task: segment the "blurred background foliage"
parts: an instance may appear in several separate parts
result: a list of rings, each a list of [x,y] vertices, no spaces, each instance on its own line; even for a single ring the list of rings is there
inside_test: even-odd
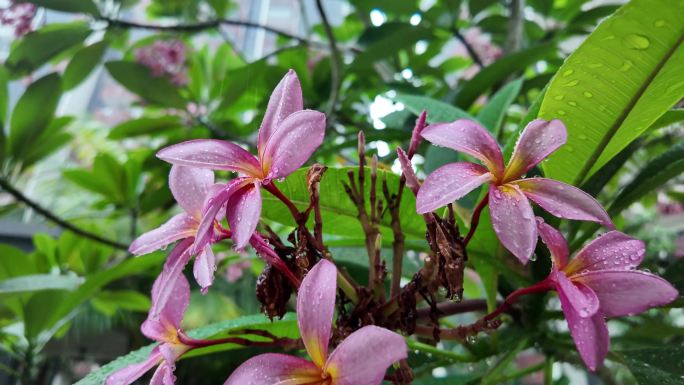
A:
[[[535,116],[564,119],[569,129],[569,143],[537,172],[581,186],[607,206],[619,229],[648,242],[647,266],[684,290],[684,141],[682,99],[684,94],[683,5],[676,1],[640,0],[618,11],[624,1],[553,0],[252,0],[35,0],[24,3],[6,1],[1,10],[0,144],[0,384],[65,384],[74,382],[116,357],[148,343],[137,330],[149,306],[148,292],[165,256],[162,252],[132,259],[125,248],[138,235],[161,224],[177,209],[166,185],[169,166],[153,156],[160,147],[194,138],[228,139],[251,149],[272,88],[290,67],[299,74],[307,107],[328,113],[327,137],[314,160],[333,168],[356,163],[356,135],[362,130],[392,182],[398,181],[395,147],[406,146],[417,114],[426,109],[431,123],[465,117],[480,120],[510,152],[520,127]],[[669,311],[658,310],[609,322],[614,344],[606,366],[593,375],[583,370],[555,301],[545,311],[543,297],[524,302],[528,316],[466,345],[443,343],[436,347],[414,344],[410,361],[420,384],[634,384],[656,379],[665,384],[684,383],[684,316],[681,297]],[[238,254],[223,244],[217,284],[205,297],[194,291],[185,326],[209,337],[237,327],[224,322],[259,313],[253,286],[264,265],[252,254]],[[487,298],[490,304],[511,289],[546,275],[549,261],[540,259],[527,268],[510,264],[484,220],[474,244],[465,298]],[[352,204],[338,184],[345,171],[329,170],[322,185],[326,240],[336,258],[352,272],[364,276],[363,235]],[[179,363],[178,384],[222,383],[233,368],[260,349],[241,349]],[[404,273],[409,278],[420,266],[424,228],[409,195],[402,207],[408,247]],[[423,144],[414,162],[421,177],[460,155]],[[264,196],[264,221],[285,235],[292,224],[283,206]],[[592,225],[560,224],[576,248],[597,231]],[[289,197],[308,197],[301,171],[283,183]],[[613,30],[608,21],[586,40],[602,20],[616,12],[635,27],[629,31]],[[297,332],[291,317],[274,327],[258,316],[246,319],[281,331],[284,336]],[[466,224],[478,191],[459,202],[458,213]],[[472,321],[469,315],[445,319],[452,324]],[[103,378],[93,374],[81,383],[96,384]],[[223,326],[205,329],[219,320]],[[384,241],[391,247],[391,231]]]

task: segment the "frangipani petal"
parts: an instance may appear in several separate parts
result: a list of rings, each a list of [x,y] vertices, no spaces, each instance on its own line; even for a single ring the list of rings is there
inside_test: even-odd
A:
[[[334,385],[380,385],[389,366],[398,361],[407,358],[408,354],[406,342],[402,336],[386,329],[375,326],[365,326],[350,335],[334,350],[326,364],[325,371],[332,377]]]
[[[528,198],[536,203],[554,216],[567,219],[589,221],[597,222],[610,229],[614,229],[614,226],[609,216],[598,201],[597,201],[590,195],[578,188],[555,180],[543,178],[530,178],[512,182],[511,184],[516,184],[525,194]]]
[[[560,232],[553,227],[545,223],[543,219],[537,216],[537,227],[538,233],[543,242],[547,245],[554,263],[554,269],[562,269],[567,264],[569,252],[567,242]]]
[[[665,305],[675,300],[678,296],[678,292],[670,283],[658,276],[642,271],[625,271],[615,270],[613,271],[593,271],[574,276],[572,280],[581,282],[590,287],[596,294],[600,302],[601,311],[608,317],[614,317],[637,314],[654,307]]]
[[[398,159],[399,159],[406,182],[407,187],[416,195],[418,194],[420,187],[420,183],[414,171],[410,160],[405,152],[401,148],[397,148]]]
[[[197,232],[196,239],[191,250],[191,254],[195,255],[205,248],[204,247],[212,241],[214,225],[217,215],[232,196],[243,187],[252,182],[247,178],[237,178],[230,181],[220,190],[208,199],[202,219],[198,227]]]
[[[556,150],[566,142],[567,138],[567,131],[563,123],[559,120],[553,120],[549,121],[537,119],[530,122],[525,128],[521,134],[515,146],[513,154],[505,171],[504,181],[507,182],[518,178],[524,174]]]
[[[293,70],[289,70],[287,74],[280,81],[271,94],[268,104],[258,135],[258,144],[259,158],[263,158],[263,153],[267,143],[271,137],[273,133],[284,119],[295,112],[303,109],[303,100],[300,82],[296,74]]]
[[[326,124],[326,118],[324,114],[318,111],[310,110],[304,110],[293,113],[283,120],[273,132],[263,152],[261,160],[263,169],[267,179],[273,179],[282,178],[290,174],[303,165],[320,145],[324,139]]]
[[[320,367],[324,365],[328,356],[328,346],[331,332],[337,286],[337,270],[334,264],[324,259],[316,264],[308,273],[302,281],[297,298],[297,316],[300,333],[308,353],[314,363]]]
[[[226,212],[233,240],[237,249],[243,249],[248,243],[258,224],[260,218],[262,203],[260,188],[259,183],[254,183],[241,189],[231,196],[227,204]]]
[[[169,295],[163,303],[159,303],[160,298],[152,297],[153,303],[146,321],[141,326],[142,333],[149,338],[158,341],[175,343],[178,331],[182,320],[189,303],[190,293],[189,283],[182,272],[165,280],[161,274],[155,281],[152,291],[158,293],[163,290],[159,285],[164,284],[170,286]]]
[[[214,174],[211,170],[175,165],[170,169],[169,182],[170,189],[174,197],[183,210],[199,222],[201,218],[204,204],[210,189],[214,184]]]
[[[526,264],[534,252],[537,240],[537,230],[533,210],[524,194],[519,190],[517,186],[511,185],[496,186],[492,185],[489,191],[489,202],[492,225],[497,235],[503,246],[519,259],[521,263]]]
[[[260,166],[256,158],[244,149],[233,143],[227,141],[208,139],[199,139],[184,142],[164,148],[157,153],[157,157],[172,164],[182,165],[191,167],[218,170],[225,170],[239,172],[255,176],[261,176]]]
[[[470,155],[478,159],[484,163],[492,174],[498,179],[502,177],[504,169],[503,161],[503,157],[498,144],[485,128],[472,121],[464,119],[460,119],[450,123],[440,123],[430,125],[423,130],[422,137],[437,145],[447,147]]]
[[[560,294],[562,292],[569,304],[580,317],[585,318],[592,316],[598,311],[600,305],[597,295],[588,287],[580,282],[572,281],[562,272],[553,272],[553,278],[557,285],[557,290]]]
[[[469,192],[492,179],[492,174],[483,167],[474,163],[466,162],[459,162],[445,165],[432,172],[425,180],[418,193],[416,204],[418,213],[423,214],[433,211],[464,196]]]
[[[268,353],[253,357],[246,361],[235,370],[226,381],[223,385],[316,385],[322,382],[321,369],[309,361],[297,357],[280,354]]]
[[[161,249],[178,240],[186,238],[194,237],[198,223],[193,217],[185,213],[181,213],[176,215],[156,229],[152,230],[141,235],[131,243],[129,250],[132,254],[139,255],[143,255]]]
[[[216,270],[216,259],[210,245],[206,245],[202,251],[195,257],[195,261],[193,267],[193,273],[196,280],[200,286],[203,294],[206,294],[209,287],[213,284],[214,278],[214,274]]]
[[[149,385],[174,385],[175,381],[175,377],[173,373],[173,369],[166,363],[163,363],[158,366],[153,375],[150,381]]]
[[[177,285],[176,281],[180,275],[182,275],[185,267],[190,258],[189,249],[193,242],[193,238],[188,238],[177,244],[168,256],[161,273],[153,285],[151,299],[152,305],[148,313],[148,319],[160,319],[162,311],[167,306],[167,302],[174,300],[173,295],[175,290],[177,290]]]
[[[163,361],[163,358],[157,346],[151,352],[147,359],[143,362],[138,364],[130,365],[119,370],[108,376],[105,383],[107,385],[128,385],[133,383],[151,369]]]
[[[591,371],[595,371],[602,363],[606,356],[609,349],[610,340],[606,323],[600,311],[590,317],[581,317],[574,308],[564,292],[559,291],[559,296],[562,308],[569,326],[570,333],[574,341],[578,351],[582,359],[586,365]]]
[[[613,270],[630,270],[636,268],[641,262],[645,253],[645,243],[618,231],[610,231],[594,240],[582,248],[568,264],[564,270],[568,276],[582,272],[604,270],[608,269]]]

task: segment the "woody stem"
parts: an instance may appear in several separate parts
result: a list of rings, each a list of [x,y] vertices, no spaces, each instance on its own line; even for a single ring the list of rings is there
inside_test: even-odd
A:
[[[553,284],[550,280],[546,279],[531,286],[515,290],[504,299],[504,300],[495,310],[483,317],[484,321],[490,321],[509,309],[520,297],[531,294],[546,292],[553,289]]]

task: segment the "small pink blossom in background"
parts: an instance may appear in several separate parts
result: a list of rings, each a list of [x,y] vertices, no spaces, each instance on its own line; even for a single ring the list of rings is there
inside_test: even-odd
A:
[[[187,84],[188,80],[185,67],[186,55],[186,46],[181,40],[163,40],[156,41],[152,44],[138,49],[135,53],[137,62],[149,68],[154,76],[167,76],[175,86],[182,86]]]
[[[13,27],[15,37],[19,38],[31,32],[31,25],[37,9],[35,5],[28,3],[16,3],[12,0],[9,6],[4,8],[0,8],[0,24]]]
[[[389,366],[398,361],[407,357],[408,353],[406,343],[401,335],[377,326],[366,326],[352,333],[329,354],[329,344],[331,336],[337,286],[336,280],[337,270],[334,264],[326,260],[320,260],[303,279],[297,298],[297,316],[301,337],[311,361],[294,356],[270,353],[259,355],[248,360],[235,370],[223,385],[272,384],[343,385],[380,385]]]
[[[492,42],[489,34],[484,34],[477,26],[466,30],[463,34],[464,39],[473,49],[481,60],[483,65],[486,66],[494,62],[503,55],[503,50]],[[473,78],[482,69],[476,64],[474,63],[460,74],[462,78],[467,80]],[[460,41],[454,55],[471,58],[465,46]]]
[[[460,119],[451,123],[438,123],[430,125],[422,131],[423,138],[439,146],[443,146],[469,155],[481,161],[484,165],[468,162],[451,163],[438,168],[426,178],[417,195],[416,207],[418,213],[423,214],[433,211],[463,197],[468,193],[485,183],[489,184],[488,202],[492,225],[502,245],[523,263],[527,263],[533,254],[537,241],[537,228],[530,200],[554,216],[567,219],[597,222],[609,228],[614,229],[612,221],[601,205],[593,197],[576,187],[555,180],[544,178],[521,178],[529,171],[566,142],[567,134],[564,124],[558,120],[535,119],[525,127],[518,140],[508,165],[504,166],[504,158],[497,142],[487,130],[474,121]],[[406,165],[405,170],[411,168]]]
[[[226,270],[225,275],[226,280],[230,283],[237,282],[244,274],[244,270],[245,270],[251,267],[251,261],[247,260],[246,261],[242,261],[235,263],[230,264]]]
[[[553,265],[551,273],[546,281],[558,293],[571,335],[584,362],[591,371],[595,371],[602,363],[608,353],[610,341],[605,318],[633,315],[643,312],[651,308],[668,304],[678,298],[678,292],[670,283],[656,275],[636,269],[642,261],[645,253],[645,244],[641,241],[617,231],[611,231],[598,237],[576,253],[572,260],[568,261],[568,244],[559,231],[545,223],[541,218],[536,218],[541,239],[547,246],[551,254]]]
[[[541,354],[531,351],[527,352],[524,352],[517,356],[515,360],[516,367],[521,370],[540,364],[545,361],[545,356]],[[520,379],[520,382],[525,385],[544,385],[544,372],[540,369],[539,371],[531,373]]]

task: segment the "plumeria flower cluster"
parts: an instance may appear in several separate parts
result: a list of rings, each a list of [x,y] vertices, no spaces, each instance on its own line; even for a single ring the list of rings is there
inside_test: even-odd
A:
[[[32,30],[32,22],[38,8],[34,4],[28,3],[18,3],[11,0],[8,6],[0,8],[0,25],[10,26],[14,28],[14,35],[18,38],[24,36]]]
[[[159,77],[162,76],[167,76],[175,86],[182,86],[187,84],[188,80],[185,67],[186,55],[186,46],[181,40],[161,40],[153,42],[151,45],[140,48],[135,51],[135,55],[137,62],[149,68],[153,76]]]

